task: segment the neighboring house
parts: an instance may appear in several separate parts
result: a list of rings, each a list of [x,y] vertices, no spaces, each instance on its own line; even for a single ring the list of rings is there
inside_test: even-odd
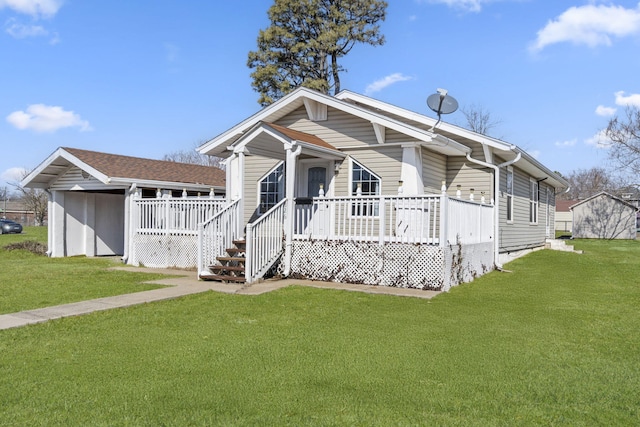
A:
[[[490,270],[520,252],[543,246],[546,238],[553,237],[556,193],[567,188],[569,183],[516,146],[413,112],[345,90],[333,97],[301,87],[199,147],[198,152],[226,158],[228,206],[203,228],[200,245],[203,255],[199,267],[202,277],[255,281],[274,268],[286,276],[407,287],[446,289]],[[247,258],[240,261],[233,254],[246,253]],[[228,248],[226,256],[217,258]]]
[[[25,226],[32,226],[36,225],[35,216],[33,211],[28,209],[21,200],[11,200],[7,201],[0,201],[0,218],[8,219],[19,223]],[[47,219],[45,215],[45,224],[46,224]]]
[[[637,235],[636,228],[636,219],[638,208],[633,204],[629,202],[605,192],[601,192],[570,207],[573,215],[573,228],[572,237],[577,238],[616,239],[636,239]]]
[[[572,231],[572,227],[573,215],[570,209],[570,207],[580,202],[577,200],[556,200],[555,228],[555,231]]]
[[[201,212],[196,210],[196,206],[217,207],[225,202],[213,195],[224,195],[225,172],[217,168],[172,162],[147,159],[69,148],[59,148],[30,173],[22,182],[24,187],[45,189],[49,194],[48,216],[49,220],[48,241],[49,255],[55,257],[80,255],[95,256],[122,255],[125,261],[137,263],[162,264],[166,262],[163,252],[167,246],[166,238],[168,227],[181,228],[195,228],[187,222],[201,222],[211,215],[212,210]],[[197,247],[197,232],[191,234],[191,249],[182,253],[192,265],[196,263]],[[182,217],[170,218],[167,214],[170,202],[180,209]],[[157,234],[145,233],[145,229],[153,228]]]

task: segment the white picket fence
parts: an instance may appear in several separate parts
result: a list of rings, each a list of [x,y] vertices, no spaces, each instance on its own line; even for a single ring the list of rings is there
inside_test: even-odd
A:
[[[286,199],[281,201],[270,209],[254,222],[247,225],[246,234],[246,252],[245,277],[249,283],[261,278],[283,252],[284,224],[286,213]]]
[[[226,201],[222,199],[153,198],[141,199],[135,198],[133,202],[133,231],[140,234],[183,234],[198,235],[198,224],[203,223],[211,218],[226,205]]]

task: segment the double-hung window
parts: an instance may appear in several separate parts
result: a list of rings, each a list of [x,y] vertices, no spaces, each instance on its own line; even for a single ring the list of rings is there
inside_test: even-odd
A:
[[[284,163],[281,162],[265,175],[259,182],[259,204],[258,209],[260,214],[267,212],[270,208],[274,206],[284,198]]]
[[[351,196],[371,196],[380,195],[381,187],[381,179],[372,172],[352,159],[351,164]],[[377,216],[379,213],[379,200],[372,199],[356,200],[352,206],[352,215],[359,216]]]
[[[538,189],[539,183],[531,177],[530,182],[530,192],[529,215],[529,219],[531,224],[538,224],[538,209],[539,199],[538,201],[539,196]]]
[[[506,175],[506,218],[508,223],[513,223],[514,199],[514,173],[512,167],[508,167]]]

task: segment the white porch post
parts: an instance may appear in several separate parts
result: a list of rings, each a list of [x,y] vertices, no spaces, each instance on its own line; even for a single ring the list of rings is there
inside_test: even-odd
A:
[[[64,192],[53,190],[52,193],[52,209],[49,213],[50,217],[49,222],[49,226],[51,229],[49,244],[50,257],[65,257],[65,244],[66,234],[64,217],[65,215],[65,207]]]
[[[132,195],[134,194],[136,187],[135,183],[131,185],[128,191],[125,191],[124,212],[124,246],[122,260],[125,264],[128,263],[129,256],[130,252],[131,232],[130,234],[131,226],[131,215]]]
[[[244,218],[244,199],[243,195],[244,191],[245,160],[245,154],[243,150],[236,154],[238,155],[236,173],[236,179],[237,187],[235,191],[234,198],[239,199],[239,206],[240,218]],[[243,231],[244,219],[236,222],[237,225],[236,236],[243,236]]]
[[[294,140],[291,144],[285,144],[286,156],[286,175],[285,196],[287,200],[286,204],[285,221],[284,226],[285,240],[284,277],[290,274],[291,267],[292,245],[292,238],[294,227],[295,209],[294,198],[296,171],[296,164],[297,158],[302,150],[302,146],[298,145],[296,149],[293,149],[296,144]]]
[[[448,197],[446,193],[446,188],[444,184],[443,185],[442,194],[440,198],[440,227],[439,246],[443,248],[446,244],[447,235],[449,226],[448,221]]]
[[[424,194],[423,174],[422,155],[421,146],[414,144],[402,145],[402,160],[401,177],[400,179],[403,183],[403,195],[417,195]]]

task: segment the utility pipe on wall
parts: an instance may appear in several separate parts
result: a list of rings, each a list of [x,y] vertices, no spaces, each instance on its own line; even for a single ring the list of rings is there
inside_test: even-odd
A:
[[[519,161],[522,153],[518,152],[515,158],[509,161],[504,162],[498,165],[471,158],[471,153],[467,153],[466,157],[470,162],[478,164],[482,166],[488,167],[494,170],[494,262],[497,269],[502,269],[502,266],[499,261],[499,196],[500,174],[500,169],[511,165]]]

